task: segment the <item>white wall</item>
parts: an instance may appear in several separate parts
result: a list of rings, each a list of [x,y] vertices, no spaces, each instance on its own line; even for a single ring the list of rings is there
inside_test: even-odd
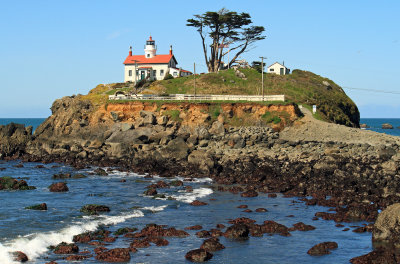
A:
[[[284,69],[284,73],[282,74],[286,75],[284,74],[289,74],[289,70],[284,66],[283,66],[278,63],[274,63],[274,64],[268,67],[267,69],[267,73],[274,73],[280,75],[280,69],[282,68]],[[272,68],[272,72],[271,70]]]

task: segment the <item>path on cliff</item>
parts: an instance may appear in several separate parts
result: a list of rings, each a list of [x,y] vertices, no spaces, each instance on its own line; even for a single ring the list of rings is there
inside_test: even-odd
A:
[[[398,137],[372,131],[364,130],[357,128],[352,128],[341,125],[326,122],[315,119],[310,111],[306,108],[302,106],[301,110],[305,116],[297,121],[290,127],[286,127],[280,134],[280,138],[285,140],[296,141],[300,140],[307,141],[321,141],[326,142],[330,141],[348,143],[354,143],[376,145],[386,144],[385,145],[396,143],[400,145],[400,138]]]

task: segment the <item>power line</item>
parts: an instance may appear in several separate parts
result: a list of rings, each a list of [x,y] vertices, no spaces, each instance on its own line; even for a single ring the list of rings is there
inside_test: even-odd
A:
[[[371,92],[384,93],[391,94],[395,94],[400,95],[400,92],[398,91],[390,91],[380,90],[372,89],[360,88],[348,87],[344,86],[341,88],[352,90],[358,90]]]

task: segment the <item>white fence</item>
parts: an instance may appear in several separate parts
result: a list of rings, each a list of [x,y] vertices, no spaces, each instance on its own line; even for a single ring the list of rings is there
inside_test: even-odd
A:
[[[202,95],[180,94],[171,94],[167,96],[153,95],[141,94],[133,95],[129,95],[120,94],[116,95],[109,95],[109,100],[162,100],[169,101],[173,100],[186,101],[195,101],[193,100],[200,101],[285,101],[285,95],[264,95],[266,96],[258,95]]]

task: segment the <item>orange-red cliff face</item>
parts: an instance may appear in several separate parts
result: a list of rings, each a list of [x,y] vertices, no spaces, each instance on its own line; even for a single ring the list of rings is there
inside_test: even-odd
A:
[[[265,117],[271,115],[278,117],[282,121],[274,124],[275,128],[280,129],[297,119],[299,115],[299,111],[296,105],[266,105],[251,103],[223,103],[219,104],[205,103],[164,103],[160,104],[147,102],[129,102],[125,103],[113,103],[100,108],[94,116],[100,117],[107,119],[111,119],[111,113],[118,115],[120,122],[133,122],[140,117],[140,111],[148,111],[152,112],[157,116],[165,115],[170,116],[172,115],[184,125],[189,126],[195,126],[204,124],[215,119],[223,122],[227,126],[231,125],[235,126],[256,124],[263,121],[266,121]]]

